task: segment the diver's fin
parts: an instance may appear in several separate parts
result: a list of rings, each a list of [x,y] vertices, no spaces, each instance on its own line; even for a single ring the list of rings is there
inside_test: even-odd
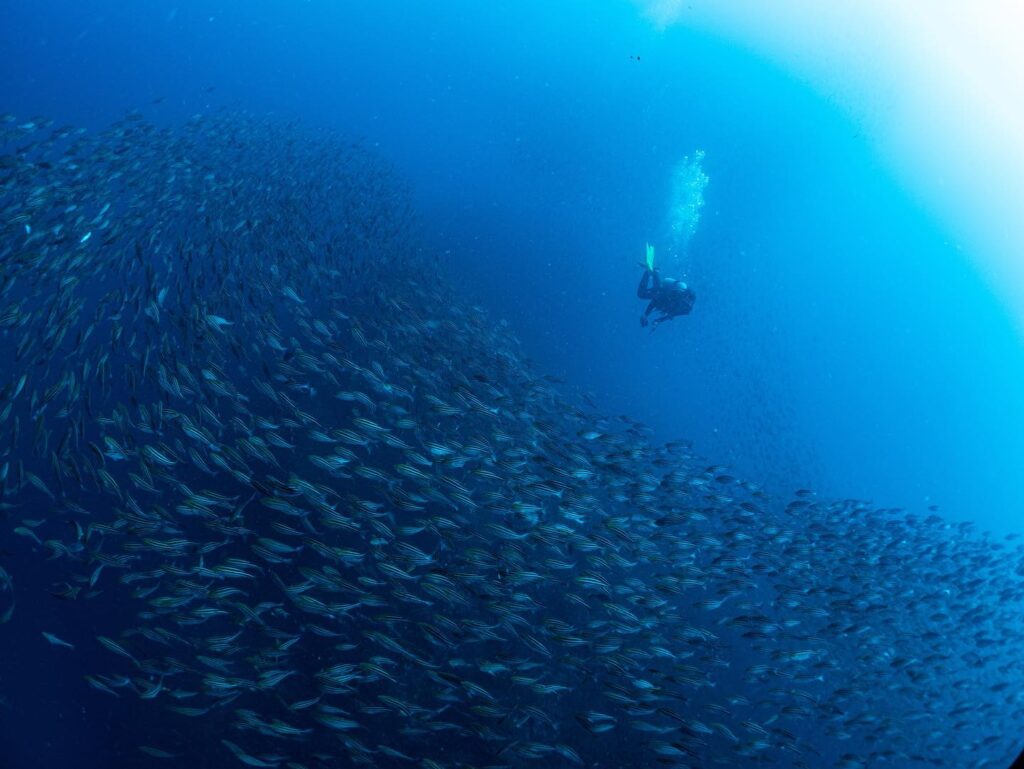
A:
[[[648,270],[654,270],[654,247],[648,243],[646,246],[646,265]]]

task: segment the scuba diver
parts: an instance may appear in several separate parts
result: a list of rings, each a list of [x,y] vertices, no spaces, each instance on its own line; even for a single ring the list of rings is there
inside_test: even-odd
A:
[[[660,315],[653,320],[654,325],[681,315],[689,315],[696,300],[695,292],[683,282],[670,278],[662,279],[654,263],[654,248],[648,244],[646,248],[646,259],[645,270],[637,290],[637,297],[650,301],[640,319],[641,326],[646,327],[649,322],[648,318],[655,309]]]

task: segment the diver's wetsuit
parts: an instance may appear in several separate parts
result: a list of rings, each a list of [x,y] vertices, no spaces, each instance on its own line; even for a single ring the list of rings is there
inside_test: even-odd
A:
[[[650,301],[641,318],[641,325],[646,326],[648,322],[648,316],[656,309],[661,315],[654,320],[655,324],[671,319],[677,316],[689,314],[695,302],[695,293],[683,284],[673,279],[666,279],[663,283],[657,270],[646,269],[642,277],[637,292],[638,298]]]

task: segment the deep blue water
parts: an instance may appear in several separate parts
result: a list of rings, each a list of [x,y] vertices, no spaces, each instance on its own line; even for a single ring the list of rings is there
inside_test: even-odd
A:
[[[373,2],[120,2],[4,4],[0,8],[0,112],[100,129],[132,110],[165,127],[226,106],[361,138],[410,182],[422,237],[462,296],[507,323],[539,370],[560,378],[565,393],[587,393],[601,411],[645,421],[657,440],[689,439],[701,455],[782,495],[807,486],[827,498],[859,498],[924,514],[932,504],[953,521],[970,520],[1001,535],[1020,529],[1024,347],[980,268],[985,256],[962,252],[949,230],[905,190],[840,104],[755,54],[681,25],[658,31],[629,2]],[[39,638],[43,629],[67,640],[93,638],[118,616],[117,604],[54,603],[45,593],[47,562],[15,542],[5,563],[19,587],[18,614],[0,633],[0,766],[146,766],[135,750],[140,733],[189,740],[186,728],[204,728],[82,687],[92,651],[52,648]],[[673,168],[699,150],[708,182],[694,236],[679,264],[698,297],[694,312],[651,331],[640,328],[636,284],[646,241],[665,253]]]

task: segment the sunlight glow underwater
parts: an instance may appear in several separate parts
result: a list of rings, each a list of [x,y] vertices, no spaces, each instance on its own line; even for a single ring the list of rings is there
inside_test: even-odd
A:
[[[809,0],[789,0],[785,3],[753,4],[737,0],[633,0],[653,23],[662,28],[678,23],[705,29],[765,55],[804,80],[852,117],[895,176],[947,229],[952,240],[967,254],[1011,314],[1019,332],[1024,333],[1024,52],[1019,45],[1019,30],[1024,22],[1024,6],[991,0],[965,4],[949,0],[846,0],[825,4]]]

